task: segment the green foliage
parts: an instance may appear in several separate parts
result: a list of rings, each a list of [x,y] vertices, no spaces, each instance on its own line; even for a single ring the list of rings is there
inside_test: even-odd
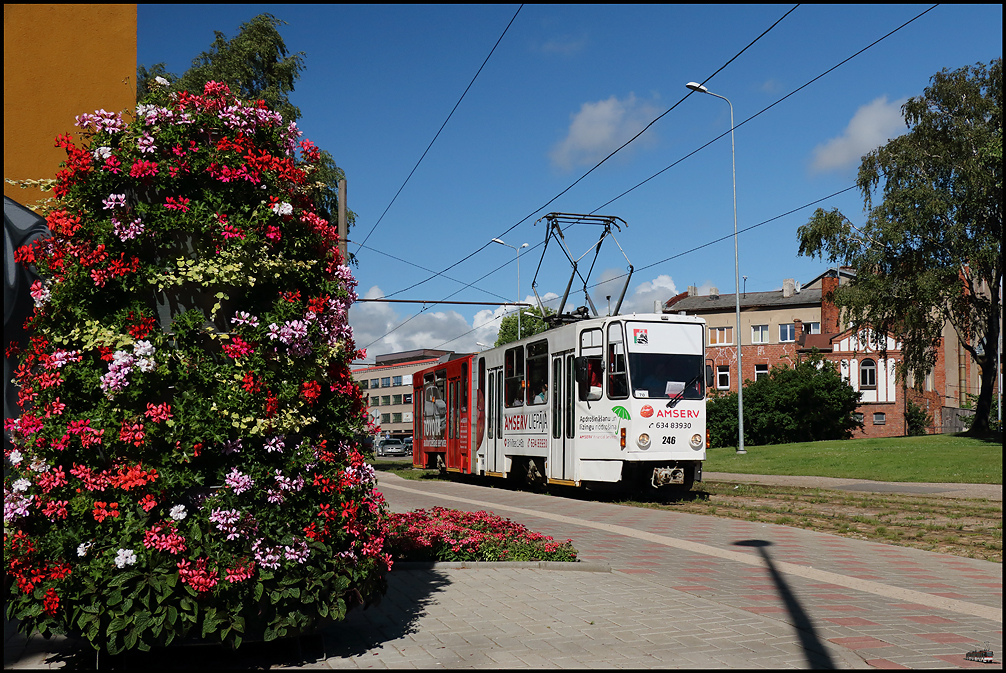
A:
[[[286,121],[297,121],[302,113],[289,99],[304,67],[305,52],[290,54],[278,29],[284,22],[269,14],[262,14],[241,25],[238,35],[229,40],[220,31],[215,31],[215,39],[209,49],[193,59],[192,67],[179,77],[167,71],[163,62],[148,68],[141,64],[137,71],[137,101],[141,103],[162,103],[170,92],[201,91],[207,81],[225,82],[240,97],[253,100],[262,99],[270,108],[279,111]],[[336,222],[338,211],[338,182],[346,177],[329,152],[321,149],[319,158],[312,166],[310,179],[314,187],[312,195],[318,215],[331,222]],[[347,208],[347,232],[355,225],[356,214]],[[166,88],[157,82],[158,77],[168,81]],[[349,264],[356,264],[355,257],[350,254]]]
[[[997,289],[1002,277],[1002,60],[935,74],[922,96],[909,99],[903,108],[909,132],[864,156],[857,181],[867,208],[867,222],[858,228],[837,210],[817,210],[808,223],[798,230],[801,255],[824,257],[854,267],[856,278],[835,292],[834,300],[856,326],[871,328],[882,358],[886,356],[885,334],[891,334],[903,343],[898,372],[903,381],[910,372],[919,386],[935,365],[945,324],[953,325],[964,348],[983,370],[973,434],[988,432],[1001,314]],[[874,202],[877,190],[883,192],[879,203]]]
[[[850,438],[854,430],[862,424],[853,417],[860,397],[840,376],[832,364],[817,357],[813,357],[793,368],[783,365],[774,367],[768,376],[747,384],[744,389],[744,407],[745,445],[760,445]],[[707,404],[707,424],[711,446],[736,446],[738,429],[738,405],[736,393],[712,398]]]
[[[553,315],[554,311],[546,306],[544,314],[540,308],[519,307],[523,312],[520,317],[520,325],[521,339],[547,331],[547,325],[542,318],[543,315]],[[517,340],[518,319],[516,312],[503,316],[495,345],[497,347]]]
[[[745,454],[739,455],[731,448],[715,448],[708,451],[703,471],[769,475],[797,475],[904,482],[1002,484],[1002,442],[953,435],[931,434],[914,437],[877,438],[808,442],[753,447]]]
[[[906,432],[907,436],[916,436],[926,434],[928,429],[933,426],[933,419],[931,414],[927,413],[925,409],[916,404],[909,398],[906,402],[905,416]]]

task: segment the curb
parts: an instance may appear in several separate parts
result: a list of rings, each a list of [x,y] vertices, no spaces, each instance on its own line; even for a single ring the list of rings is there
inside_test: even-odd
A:
[[[392,572],[397,569],[406,570],[445,570],[456,569],[479,570],[523,569],[593,572],[611,572],[611,567],[608,563],[588,562],[567,562],[545,561],[519,562],[474,562],[470,561],[454,562],[407,561],[400,561],[393,564]]]

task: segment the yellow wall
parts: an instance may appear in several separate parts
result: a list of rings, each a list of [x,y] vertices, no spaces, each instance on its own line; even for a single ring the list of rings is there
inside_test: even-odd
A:
[[[137,5],[34,5],[4,4],[4,178],[17,179],[54,178],[66,153],[53,146],[57,134],[68,132],[80,139],[73,120],[76,115],[100,109],[119,111],[135,107],[135,77],[137,58]],[[4,194],[23,204],[28,204],[46,196],[36,190],[24,190],[4,183]]]

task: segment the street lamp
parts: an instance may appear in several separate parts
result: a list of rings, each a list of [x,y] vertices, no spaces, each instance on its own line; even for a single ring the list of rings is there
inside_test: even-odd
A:
[[[520,304],[520,287],[519,262],[520,250],[524,248],[528,247],[528,243],[521,244],[520,248],[507,244],[503,241],[497,238],[492,238],[491,242],[497,243],[511,248],[515,250],[517,257],[517,303]],[[517,339],[521,339],[521,322],[520,317],[521,309],[518,305],[518,330]]]
[[[743,398],[743,385],[741,343],[740,298],[740,283],[738,253],[736,185],[736,172],[734,134],[734,116],[732,104],[727,97],[711,92],[704,86],[696,82],[689,82],[685,86],[693,91],[710,95],[725,100],[730,107],[733,192],[735,265],[735,294],[738,374],[738,395],[739,433],[737,454],[745,454],[744,441]]]

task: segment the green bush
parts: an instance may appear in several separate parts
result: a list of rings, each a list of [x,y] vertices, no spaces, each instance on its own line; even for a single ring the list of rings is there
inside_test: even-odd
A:
[[[773,368],[767,377],[744,386],[744,444],[759,445],[851,438],[854,430],[863,426],[853,415],[859,403],[860,394],[841,378],[833,364],[815,355],[793,368],[782,365]],[[707,419],[711,446],[736,446],[738,433],[738,397],[735,393],[712,398],[707,404]]]
[[[921,407],[910,400],[907,400],[905,414],[906,428],[908,436],[917,436],[927,434],[927,430],[934,425],[932,415],[928,413]]]

